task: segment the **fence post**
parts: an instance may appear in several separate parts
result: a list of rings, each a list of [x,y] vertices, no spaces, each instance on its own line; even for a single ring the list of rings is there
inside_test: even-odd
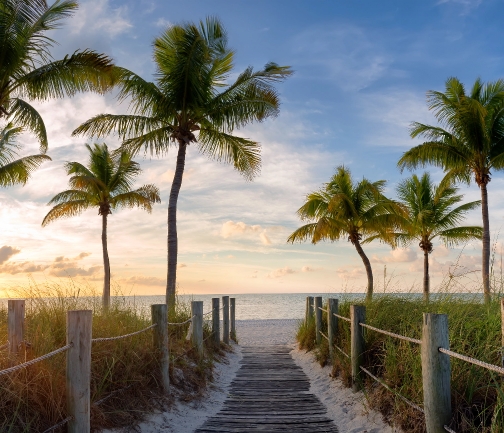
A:
[[[192,341],[198,352],[200,359],[203,355],[203,301],[191,301],[191,313],[193,317],[192,322],[193,327],[192,332]]]
[[[366,310],[364,306],[358,305],[351,305],[350,308],[351,330],[351,355],[352,389],[355,393],[361,389],[361,374],[360,367],[362,364],[365,348],[364,329],[359,323],[365,323],[365,316]]]
[[[448,318],[446,314],[437,314],[423,313],[423,319],[421,353],[425,418],[427,433],[439,433],[444,432],[444,425],[450,424],[451,418],[451,392],[450,388],[451,374],[450,359],[449,355],[439,352],[439,348],[444,348],[449,349]]]
[[[157,354],[160,366],[161,380],[162,386],[165,393],[169,394],[169,350],[167,320],[167,304],[155,304],[151,306],[151,314],[152,324],[157,324],[153,329],[153,345],[154,353]]]
[[[8,299],[8,338],[9,346],[8,346],[10,362],[13,363],[17,357],[20,347],[24,340],[24,330],[25,308],[25,300],[17,299]]]
[[[328,317],[328,334],[329,346],[330,358],[332,359],[334,355],[334,347],[337,330],[338,318],[333,314],[338,314],[338,299],[329,298],[327,303]]]
[[[213,340],[217,347],[220,345],[220,305],[219,298],[212,298],[212,326]]]
[[[223,303],[223,341],[225,344],[229,344],[229,312],[230,314],[229,307],[229,296],[224,296],[222,297]]]
[[[236,298],[230,298],[230,338],[234,341],[236,342],[236,329],[235,318]]]
[[[75,310],[67,312],[67,344],[73,344],[68,350],[66,357],[66,382],[67,404],[67,415],[73,417],[68,423],[68,433],[90,433],[90,391],[91,369],[92,310]]]
[[[313,312],[314,297],[312,296],[308,296],[306,299],[306,306],[305,323],[308,324],[313,318]]]
[[[314,298],[315,302],[314,306],[315,310],[315,314],[316,334],[316,342],[318,346],[321,342],[321,337],[322,339],[320,332],[322,329],[322,296],[318,296]]]

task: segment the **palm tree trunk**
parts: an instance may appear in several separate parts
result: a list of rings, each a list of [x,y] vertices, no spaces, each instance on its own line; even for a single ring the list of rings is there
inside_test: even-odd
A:
[[[371,265],[369,260],[363,250],[358,240],[356,240],[354,244],[356,249],[362,260],[366,269],[368,283],[367,287],[366,298],[367,301],[371,301],[373,292],[373,277]]]
[[[490,234],[489,223],[488,204],[487,185],[484,183],[480,185],[481,193],[482,214],[483,226],[483,234],[482,267],[482,271],[483,287],[485,300],[487,303],[490,299],[490,280],[489,276],[490,262]]]
[[[169,309],[173,308],[175,304],[176,281],[177,263],[178,245],[176,220],[177,204],[179,193],[182,183],[183,174],[185,165],[186,150],[187,146],[185,142],[179,140],[179,146],[177,158],[175,174],[171,188],[168,207],[168,236],[167,240],[168,248],[168,266],[167,275],[166,302]]]
[[[108,311],[110,304],[110,265],[108,252],[107,241],[107,216],[108,216],[105,212],[102,216],[102,244],[103,250],[104,272],[104,285],[102,303],[104,311]]]
[[[423,298],[425,302],[429,301],[430,286],[429,267],[429,255],[428,251],[424,250],[424,268],[423,289]]]

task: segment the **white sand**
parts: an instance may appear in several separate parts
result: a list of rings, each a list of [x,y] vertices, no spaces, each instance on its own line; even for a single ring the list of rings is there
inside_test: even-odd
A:
[[[315,362],[311,353],[306,353],[296,348],[295,341],[295,334],[297,320],[244,320],[236,323],[239,346],[234,345],[234,353],[228,354],[227,363],[221,363],[216,365],[214,381],[203,400],[189,403],[177,402],[169,411],[149,415],[146,421],[128,430],[120,430],[147,433],[165,432],[176,433],[193,433],[195,429],[201,426],[207,418],[212,416],[220,410],[227,395],[227,390],[237,371],[242,358],[240,346],[248,346],[278,344],[290,345],[293,349],[292,355],[296,363],[301,367],[310,380],[311,384],[310,391],[318,397],[327,409],[328,416],[333,419],[341,433],[401,433],[401,430],[393,428],[383,422],[381,414],[368,408],[365,397],[363,393],[353,393],[350,388],[344,387],[341,382],[330,378],[331,367],[327,366],[322,368]]]

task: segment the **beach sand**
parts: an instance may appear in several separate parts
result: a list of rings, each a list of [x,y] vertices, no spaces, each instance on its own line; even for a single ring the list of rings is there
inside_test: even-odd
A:
[[[233,345],[233,352],[228,355],[225,362],[217,364],[215,369],[214,380],[203,399],[188,403],[176,402],[168,412],[150,414],[145,421],[129,430],[144,433],[168,432],[173,433],[191,433],[201,426],[207,418],[217,413],[223,405],[230,384],[239,368],[242,357],[240,346],[249,346],[278,344],[289,345],[293,348],[292,355],[295,361],[310,379],[311,385],[310,391],[318,397],[327,409],[328,416],[333,419],[341,433],[401,433],[401,430],[395,429],[384,423],[381,414],[368,408],[363,392],[353,393],[350,388],[344,387],[340,381],[330,378],[331,366],[322,367],[314,361],[312,354],[299,350],[295,343],[295,333],[298,320],[245,320],[236,322],[236,326],[239,345]]]

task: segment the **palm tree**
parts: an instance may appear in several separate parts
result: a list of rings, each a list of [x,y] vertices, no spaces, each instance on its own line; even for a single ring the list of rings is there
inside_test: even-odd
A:
[[[329,182],[320,190],[307,195],[305,204],[298,210],[298,214],[302,220],[311,222],[299,228],[290,235],[287,241],[292,243],[309,239],[315,244],[323,240],[335,241],[346,237],[355,247],[365,266],[367,277],[367,300],[371,299],[373,291],[373,275],[370,262],[361,245],[379,239],[386,242],[390,242],[388,235],[396,225],[397,215],[402,215],[402,209],[398,204],[386,198],[383,194],[386,181],[382,180],[375,182],[371,182],[364,178],[358,182],[353,181],[349,170],[343,166],[339,166]]]
[[[449,78],[446,82],[445,93],[434,91],[427,92],[428,107],[432,111],[441,126],[433,126],[414,122],[411,127],[411,137],[424,137],[426,141],[404,153],[398,163],[399,168],[413,169],[426,164],[432,164],[442,168],[457,180],[470,183],[472,177],[480,189],[481,196],[483,227],[482,275],[485,298],[489,300],[490,292],[489,269],[490,265],[490,237],[487,186],[491,178],[491,170],[500,170],[504,168],[504,79],[484,84],[480,79],[476,80],[469,94],[467,94],[463,85],[457,78]]]
[[[68,175],[72,175],[69,181],[71,189],[62,192],[53,197],[48,204],[54,206],[43,219],[42,227],[58,219],[77,215],[91,207],[98,208],[98,213],[102,218],[102,239],[104,270],[103,306],[106,311],[110,303],[110,267],[107,243],[107,217],[112,213],[112,209],[123,207],[131,208],[140,207],[150,213],[152,209],[152,204],[160,202],[159,191],[157,187],[151,184],[145,185],[133,191],[132,189],[134,178],[141,173],[139,164],[131,160],[131,155],[125,150],[111,154],[106,144],[95,144],[94,147],[86,145],[89,152],[89,161],[87,167],[77,162],[69,162],[64,165]]]
[[[401,219],[400,230],[395,236],[397,243],[405,248],[418,239],[420,248],[424,255],[424,269],[423,288],[424,300],[428,301],[430,288],[429,269],[429,255],[433,250],[433,240],[438,237],[448,246],[454,245],[474,239],[481,239],[483,232],[482,227],[472,226],[459,226],[467,212],[474,209],[480,205],[482,201],[476,201],[464,204],[454,208],[454,206],[462,201],[463,195],[457,195],[458,189],[453,184],[453,178],[447,177],[438,185],[433,184],[428,173],[424,173],[420,179],[415,175],[402,181],[397,188],[398,197],[406,211],[406,215]]]
[[[0,186],[6,187],[17,184],[25,185],[32,173],[46,160],[52,160],[49,156],[42,154],[27,156],[17,159],[18,155],[17,150],[21,147],[15,143],[16,139],[24,130],[20,127],[14,127],[10,122],[0,132]]]
[[[45,100],[74,94],[79,91],[94,91],[103,93],[112,86],[115,74],[120,72],[113,67],[110,59],[104,55],[88,50],[74,53],[54,62],[49,50],[56,42],[47,36],[45,32],[58,28],[61,20],[70,16],[77,8],[77,1],[56,0],[50,7],[45,0],[3,0],[0,4],[0,119],[4,118],[34,133],[40,143],[41,152],[46,152],[48,143],[45,126],[40,114],[25,100]]]
[[[101,114],[85,122],[74,131],[73,135],[84,134],[101,137],[115,131],[123,141],[123,146],[135,154],[143,148],[158,156],[165,154],[172,146],[178,148],[176,167],[168,203],[168,261],[166,303],[173,306],[175,298],[178,243],[176,220],[177,201],[182,182],[187,148],[190,144],[195,144],[201,153],[219,161],[230,163],[248,179],[252,179],[260,170],[260,144],[249,139],[233,135],[233,131],[254,121],[262,121],[279,113],[279,97],[273,85],[292,74],[290,67],[269,63],[263,69],[255,72],[249,67],[239,75],[233,83],[228,82],[233,66],[234,53],[227,45],[227,34],[218,19],[208,18],[198,25],[190,23],[168,27],[154,42],[154,58],[157,69],[155,83],[146,81],[132,72],[123,71],[120,99],[131,98],[131,115]]]

